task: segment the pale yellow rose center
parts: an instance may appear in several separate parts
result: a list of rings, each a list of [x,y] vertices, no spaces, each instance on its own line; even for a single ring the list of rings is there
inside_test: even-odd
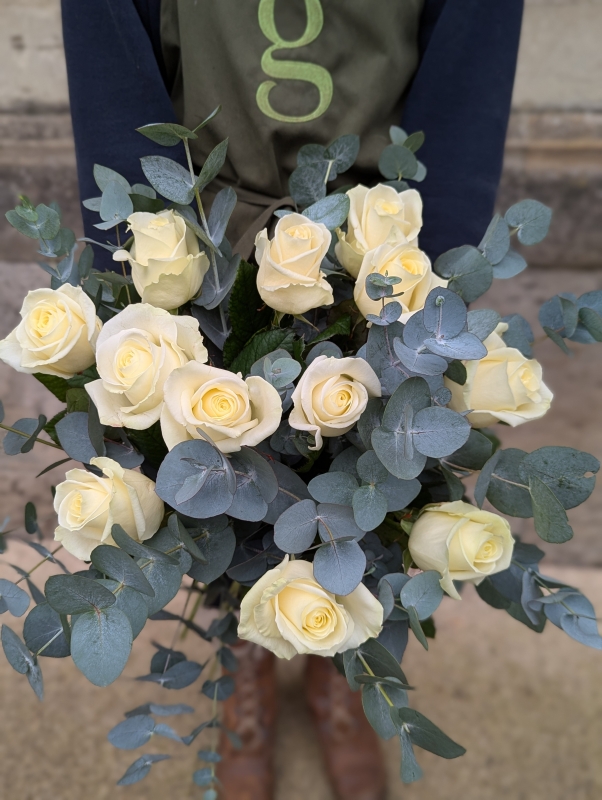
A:
[[[118,350],[115,357],[115,370],[120,379],[126,383],[131,385],[152,363],[152,355],[149,349],[141,348],[137,342],[131,341],[126,341]]]
[[[500,558],[503,552],[503,549],[500,542],[495,538],[491,538],[482,544],[475,557],[475,564],[496,561]]]
[[[540,381],[532,369],[529,363],[525,363],[519,371],[519,377],[530,399],[535,402],[541,402],[540,387]]]
[[[475,571],[488,573],[494,568],[496,563],[503,554],[503,546],[498,537],[492,533],[489,524],[477,522],[469,519],[462,519],[456,526],[455,532],[449,544],[449,563],[450,571],[455,572]]]
[[[65,311],[47,303],[42,303],[34,308],[29,316],[29,331],[39,338],[46,336],[58,326],[65,319]]]
[[[104,509],[107,502],[110,498],[108,493],[100,487],[86,486],[81,490],[75,489],[69,493],[61,505],[59,516],[59,523],[69,529],[79,529],[88,521],[94,518]]]
[[[217,388],[211,388],[202,394],[198,404],[206,416],[221,423],[227,422],[235,418],[239,415],[240,407],[240,398],[236,393],[230,390]]]
[[[166,226],[170,224],[169,220],[164,217],[157,216],[149,223],[148,227],[151,229],[159,229]]]
[[[303,630],[309,636],[316,638],[321,638],[331,633],[336,624],[336,617],[331,607],[323,606],[319,606],[307,609],[303,616]]]
[[[351,387],[342,387],[338,386],[336,390],[327,395],[324,400],[324,407],[328,414],[334,416],[338,416],[347,413],[352,403],[353,396]]]
[[[286,233],[293,238],[297,239],[310,240],[312,237],[312,230],[306,225],[299,225],[288,229]]]
[[[400,256],[391,264],[386,264],[378,271],[383,275],[388,269],[392,274],[397,275],[401,272],[414,276],[421,276],[424,272],[425,265],[423,261],[409,257]]]
[[[374,209],[379,216],[396,216],[402,209],[402,205],[398,202],[381,199],[375,203]]]

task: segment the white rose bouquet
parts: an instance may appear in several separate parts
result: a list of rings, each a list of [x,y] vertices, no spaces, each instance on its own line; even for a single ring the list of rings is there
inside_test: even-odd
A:
[[[94,168],[100,196],[83,202],[100,213],[106,240],[81,247],[62,225],[56,205],[33,205],[25,198],[6,218],[16,229],[38,242],[51,285],[28,293],[18,327],[0,343],[0,358],[17,370],[32,374],[66,405],[57,416],[2,423],[6,455],[25,454],[37,445],[59,449],[62,457],[50,470],[75,461],[55,488],[56,542],[82,561],[80,572],[52,576],[41,592],[32,569],[14,581],[0,580],[0,612],[26,618],[22,637],[4,623],[1,638],[6,658],[42,698],[44,657],[68,657],[93,684],[103,687],[118,678],[147,619],[172,620],[217,643],[216,664],[227,673],[204,681],[202,691],[216,702],[233,693],[237,637],[255,642],[286,660],[301,652],[331,658],[361,697],[368,720],[382,738],[400,737],[403,781],[420,777],[414,745],[451,759],[465,750],[409,705],[408,683],[400,665],[410,633],[426,648],[435,628],[433,616],[445,594],[458,601],[472,583],[481,599],[537,632],[550,622],[583,644],[602,650],[594,609],[579,590],[547,577],[539,569],[542,551],[513,538],[510,517],[533,517],[536,531],[545,542],[562,543],[574,536],[565,513],[591,495],[599,462],[587,453],[553,445],[531,452],[501,448],[492,425],[520,425],[545,415],[553,398],[532,350],[535,336],[522,316],[466,307],[499,280],[513,277],[527,264],[509,245],[513,235],[525,246],[544,239],[551,212],[536,201],[523,201],[493,219],[478,247],[463,246],[431,260],[420,248],[423,202],[414,184],[426,174],[414,155],[425,137],[395,128],[379,163],[382,182],[339,192],[327,178],[349,170],[359,152],[358,136],[345,136],[327,150],[337,157],[323,166],[302,157],[289,182],[297,210],[276,212],[276,222],[257,234],[255,264],[240,260],[225,235],[237,198],[231,187],[219,190],[207,216],[202,192],[220,172],[228,143],[218,144],[197,176],[190,160],[189,140],[201,135],[180,126],[154,123],[139,132],[163,146],[184,145],[190,172],[168,158],[153,156],[141,160],[149,185],[134,184],[107,167]],[[566,351],[567,340],[589,343],[602,340],[602,291],[578,297],[565,294],[546,301],[539,314],[544,333]],[[108,734],[115,746],[134,749],[156,732],[189,745],[203,728],[221,724],[215,715],[182,738],[142,707]],[[155,654],[147,679],[173,690],[192,684],[204,669],[170,646]],[[216,798],[215,752],[194,778],[209,800]],[[134,783],[148,773],[158,754],[136,760],[119,783]],[[94,244],[112,251],[116,272],[93,270]],[[163,610],[182,588],[193,601],[187,617]],[[207,631],[194,620],[200,607],[217,609],[217,618]],[[25,516],[28,535],[37,533],[35,507],[28,503]],[[479,473],[472,495],[462,480]]]

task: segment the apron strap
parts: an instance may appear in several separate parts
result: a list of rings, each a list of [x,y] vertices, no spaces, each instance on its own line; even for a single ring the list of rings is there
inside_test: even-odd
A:
[[[272,202],[254,221],[247,229],[232,249],[234,253],[239,253],[244,260],[248,261],[253,251],[256,237],[261,230],[266,227],[275,211],[282,207],[288,206],[296,209],[296,204],[292,197],[288,196]],[[266,199],[268,202],[273,199],[254,193],[248,193],[254,195],[257,199],[261,198],[264,202],[253,202],[253,204],[264,205]],[[244,202],[249,202],[249,200],[241,198],[239,194],[239,201]]]

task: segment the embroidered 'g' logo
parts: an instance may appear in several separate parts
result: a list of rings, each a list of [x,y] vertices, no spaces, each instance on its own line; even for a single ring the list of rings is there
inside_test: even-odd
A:
[[[329,72],[321,66],[309,63],[289,60],[275,60],[272,53],[281,49],[292,49],[307,46],[317,38],[322,30],[324,21],[323,12],[320,0],[305,0],[307,23],[305,31],[299,39],[293,41],[282,39],[277,30],[275,20],[275,0],[260,0],[258,15],[259,24],[264,35],[273,43],[264,53],[261,60],[261,66],[264,72],[272,78],[303,81],[313,84],[319,91],[319,104],[312,113],[297,117],[280,114],[272,106],[269,99],[270,90],[277,85],[273,80],[265,81],[259,86],[256,97],[259,108],[266,116],[282,122],[301,123],[316,119],[326,112],[332,100],[333,92],[333,83]]]

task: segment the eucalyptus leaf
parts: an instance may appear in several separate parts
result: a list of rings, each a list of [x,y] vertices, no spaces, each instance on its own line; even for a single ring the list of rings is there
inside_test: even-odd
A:
[[[378,527],[383,521],[388,510],[388,504],[387,497],[376,486],[368,485],[364,485],[354,493],[352,502],[355,521],[359,528],[364,531],[371,531]]]
[[[128,786],[137,783],[146,777],[150,771],[152,764],[164,760],[168,759],[172,756],[165,754],[145,754],[130,765],[122,777],[117,783],[118,786]]]
[[[115,598],[112,593],[95,581],[76,575],[56,575],[50,577],[46,583],[45,592],[48,603],[58,614],[77,614],[98,612],[111,606],[115,603]]]
[[[519,471],[523,481],[527,484],[530,477],[535,476],[545,483],[549,487],[566,510],[575,507],[586,501],[594,489],[596,480],[595,475],[599,470],[600,462],[590,454],[566,447],[555,446],[553,447],[543,447],[525,456],[519,466]]]
[[[184,205],[190,204],[194,197],[194,182],[189,172],[177,162],[165,157],[153,155],[144,157],[140,159],[143,172],[148,181],[157,192],[169,200]]]
[[[298,206],[303,207],[309,206],[326,196],[326,175],[328,171],[328,162],[324,162],[304,164],[297,167],[291,175],[289,181],[289,190],[290,194],[294,199]]]
[[[311,495],[317,502],[324,503],[330,502],[345,505],[351,505],[353,499],[354,493],[358,488],[358,484],[355,478],[350,474],[346,472],[331,472],[321,474],[312,479],[308,485],[308,489]]]
[[[539,536],[546,541],[553,543],[564,543],[573,537],[573,532],[570,526],[563,506],[549,487],[536,476],[529,476],[529,490],[533,506],[533,512],[535,528]]]
[[[504,259],[510,247],[510,233],[508,227],[508,223],[498,214],[496,214],[488,227],[484,237],[479,246],[479,248],[483,254],[492,265],[497,265]]]
[[[473,302],[490,288],[493,278],[493,268],[487,259],[474,247],[467,245],[450,250],[439,257],[434,264],[434,269],[437,274],[449,280],[448,288],[458,293],[466,303]]]
[[[532,245],[540,242],[547,236],[551,220],[552,210],[536,200],[524,200],[512,206],[506,213],[505,219],[509,226],[516,228],[519,241],[526,245]]]
[[[468,331],[477,336],[482,342],[495,330],[501,319],[499,314],[495,311],[487,309],[468,310],[467,319]]]
[[[218,450],[204,440],[193,440],[180,443],[169,452],[162,463],[157,476],[156,489],[158,496],[183,515],[198,518],[216,516],[227,510],[232,504],[233,498],[228,473],[222,457]]]
[[[274,501],[278,492],[278,481],[272,469],[266,460],[254,450],[244,446],[241,450],[231,456],[230,462],[236,474],[236,491],[231,504],[228,508],[229,515],[235,518],[252,521],[259,521],[263,519],[268,511],[269,504]]]
[[[526,260],[518,253],[514,250],[510,249],[505,256],[493,269],[493,277],[497,279],[508,279],[514,277],[524,271],[528,265]]]
[[[323,588],[337,595],[345,596],[351,593],[361,582],[366,566],[366,557],[356,541],[346,541],[338,542],[334,538],[330,544],[317,549],[314,559],[314,577]]]
[[[9,580],[4,579],[0,579],[0,614],[9,611],[12,616],[19,617],[23,616],[29,608],[30,600],[29,595],[21,588]]]
[[[132,188],[126,179],[121,175],[112,169],[96,164],[93,166],[93,173],[95,181],[100,191],[104,192],[108,185],[112,181],[118,183],[129,194],[132,190]]]
[[[201,192],[218,175],[225,161],[228,147],[228,139],[225,139],[216,146],[209,154],[201,170],[199,177],[197,178],[195,186]]]
[[[411,178],[416,174],[418,167],[416,158],[411,150],[402,145],[391,144],[384,149],[380,157],[378,165],[380,171],[383,176],[390,180],[400,180],[403,178]]]
[[[345,194],[340,194],[324,197],[304,210],[304,215],[314,222],[323,224],[330,230],[340,227],[346,220],[349,213],[350,203],[349,197]]]
[[[120,583],[150,597],[154,597],[154,591],[135,561],[121,549],[107,545],[99,545],[92,551],[91,558],[92,564],[101,572]]]
[[[291,506],[282,513],[277,520],[274,527],[274,540],[277,546],[286,553],[300,553],[306,550],[312,545],[318,530],[318,510],[313,500],[304,499]]]
[[[130,717],[121,722],[110,731],[107,736],[110,743],[118,749],[127,750],[135,749],[144,745],[151,739],[155,730],[155,722],[151,716],[142,714]]]
[[[133,640],[131,626],[125,614],[120,609],[107,607],[80,614],[73,625],[71,639],[71,652],[74,663],[90,682],[98,686],[107,686],[119,677],[129,657]]]

